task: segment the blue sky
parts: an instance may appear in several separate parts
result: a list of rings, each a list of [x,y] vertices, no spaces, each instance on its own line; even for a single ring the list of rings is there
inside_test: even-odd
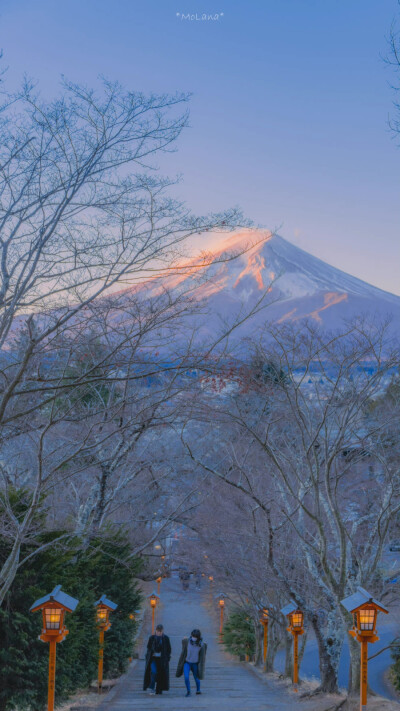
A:
[[[54,96],[61,73],[74,80],[93,84],[100,73],[144,92],[192,91],[191,126],[180,141],[179,151],[163,162],[163,171],[184,174],[180,194],[197,213],[239,205],[255,223],[278,229],[282,236],[326,261],[380,287],[400,294],[400,151],[388,129],[388,118],[392,113],[394,75],[381,58],[388,53],[387,38],[392,20],[400,15],[397,0],[160,0],[0,0],[0,42],[9,71],[9,82],[14,85],[25,71],[38,80],[43,95]],[[218,19],[204,21],[181,19],[189,13],[220,15]]]

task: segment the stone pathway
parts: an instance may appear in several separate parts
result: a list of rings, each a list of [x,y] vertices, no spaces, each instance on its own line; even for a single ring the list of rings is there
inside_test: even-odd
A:
[[[160,609],[157,612],[156,622],[162,622],[172,644],[172,655],[170,667],[170,676],[171,688],[161,696],[150,696],[142,690],[144,668],[143,649],[137,664],[129,670],[111,695],[113,697],[101,703],[101,711],[130,711],[151,709],[186,710],[201,709],[211,711],[263,711],[291,711],[298,703],[296,698],[271,683],[259,679],[256,674],[239,662],[232,661],[218,642],[217,625],[208,612],[204,602],[208,594],[206,589],[203,595],[196,590],[183,591],[178,579],[169,579],[162,582]],[[202,683],[202,695],[185,698],[186,691],[183,678],[176,679],[175,673],[183,636],[188,635],[194,627],[200,628],[204,639],[208,645],[205,678]],[[191,678],[192,695],[195,689],[194,682]],[[299,705],[304,709],[304,703]]]

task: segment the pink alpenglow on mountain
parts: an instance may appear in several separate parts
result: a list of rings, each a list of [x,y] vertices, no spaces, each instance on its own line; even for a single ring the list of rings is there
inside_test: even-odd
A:
[[[213,261],[210,265],[210,258],[205,260],[205,266],[201,266],[201,260],[193,259],[181,273],[163,279],[162,284],[172,289],[187,290],[193,285],[193,297],[197,300],[203,300],[202,316],[193,316],[198,333],[205,337],[215,337],[227,325],[256,307],[258,311],[235,330],[235,339],[255,336],[268,322],[279,323],[299,321],[306,318],[325,329],[335,329],[343,327],[344,321],[365,315],[370,321],[378,321],[392,316],[392,329],[400,331],[400,297],[384,291],[329,265],[295,246],[281,237],[256,231],[247,230],[226,239],[216,237],[219,242],[211,251]],[[222,262],[223,256],[239,253],[237,258]],[[157,280],[152,288],[158,289]],[[252,248],[242,253],[252,243]]]

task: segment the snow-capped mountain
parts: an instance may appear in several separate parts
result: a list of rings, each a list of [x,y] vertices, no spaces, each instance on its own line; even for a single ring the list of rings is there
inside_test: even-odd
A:
[[[238,332],[241,337],[253,334],[257,328],[268,322],[280,323],[307,318],[327,329],[339,329],[345,319],[366,315],[370,320],[380,320],[392,316],[392,326],[400,332],[400,297],[377,288],[333,267],[295,246],[278,235],[266,235],[255,231],[246,231],[219,242],[212,252],[214,260],[212,264],[206,259],[206,265],[201,267],[201,260],[195,259],[183,270],[163,281],[163,285],[173,289],[186,290],[199,279],[194,293],[196,299],[204,299],[208,316],[198,325],[202,333],[212,335],[225,323],[253,308],[264,294],[266,307],[241,326]],[[226,257],[238,253],[238,257],[224,261]],[[255,244],[251,249],[245,250],[250,244]]]

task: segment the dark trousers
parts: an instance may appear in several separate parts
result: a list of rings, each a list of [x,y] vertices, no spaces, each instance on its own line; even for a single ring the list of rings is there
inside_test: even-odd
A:
[[[160,660],[157,658],[153,658],[151,662],[151,676],[150,687],[153,691],[154,690],[156,685],[159,671]],[[160,694],[163,692],[157,688],[156,693]],[[157,686],[158,688],[158,683]]]
[[[192,671],[195,680],[196,686],[196,690],[200,692],[200,682],[198,668],[198,663],[193,663],[185,662],[184,667],[184,676],[186,687],[188,692],[190,692],[190,671]]]

